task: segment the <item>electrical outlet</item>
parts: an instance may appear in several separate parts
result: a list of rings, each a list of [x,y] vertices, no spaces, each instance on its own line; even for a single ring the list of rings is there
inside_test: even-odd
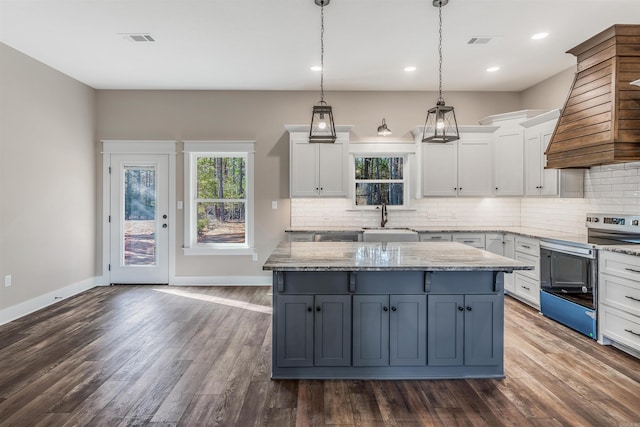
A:
[[[278,205],[278,202],[277,201],[273,201],[271,202],[272,206],[272,209],[277,209]]]
[[[6,287],[10,287],[12,284],[12,276],[10,275],[5,275],[4,280],[4,286]]]

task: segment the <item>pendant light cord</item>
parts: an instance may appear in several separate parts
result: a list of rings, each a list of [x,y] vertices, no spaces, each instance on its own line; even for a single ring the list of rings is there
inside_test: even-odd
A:
[[[321,98],[320,103],[324,104],[324,81],[323,77],[324,71],[324,1],[321,6],[321,35],[320,39],[321,45],[321,80],[320,84],[321,88]]]
[[[442,47],[442,2],[440,2],[439,7],[439,94],[438,103],[442,102],[444,105],[444,101],[442,95],[442,66],[443,62]]]

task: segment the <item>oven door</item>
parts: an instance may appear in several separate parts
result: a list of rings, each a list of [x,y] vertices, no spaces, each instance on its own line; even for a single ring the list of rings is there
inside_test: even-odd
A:
[[[593,274],[596,260],[591,258],[573,254],[566,253],[546,248],[541,248],[541,290],[572,301],[584,306],[594,308],[593,287],[595,280],[595,274]]]

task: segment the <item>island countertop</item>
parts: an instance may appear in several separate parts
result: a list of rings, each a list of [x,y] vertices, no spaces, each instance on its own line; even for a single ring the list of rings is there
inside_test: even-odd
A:
[[[280,242],[263,265],[263,270],[284,271],[450,271],[498,271],[510,273],[516,270],[532,270],[533,266],[460,243],[451,242],[285,242]]]

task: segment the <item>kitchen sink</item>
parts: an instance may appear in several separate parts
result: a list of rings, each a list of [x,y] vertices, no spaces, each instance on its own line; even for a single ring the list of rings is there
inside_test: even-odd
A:
[[[363,242],[416,242],[419,240],[417,232],[407,228],[363,228]]]

